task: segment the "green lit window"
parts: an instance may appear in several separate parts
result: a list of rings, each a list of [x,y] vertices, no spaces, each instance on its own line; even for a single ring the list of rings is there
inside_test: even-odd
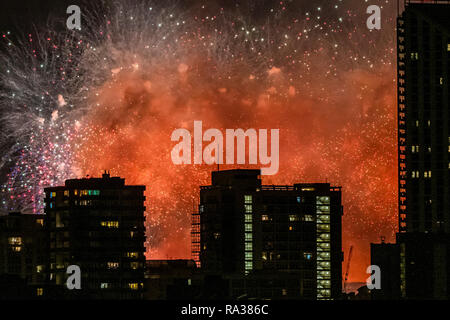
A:
[[[245,233],[245,241],[252,241],[252,233]]]
[[[252,205],[245,205],[245,213],[252,213]]]
[[[245,242],[245,251],[252,251],[253,247],[252,248],[252,243],[250,242]]]
[[[252,204],[252,195],[245,195],[244,198],[244,203],[247,204]]]
[[[251,224],[252,220],[252,215],[250,214],[245,214],[245,222],[248,223],[250,222]]]
[[[245,252],[245,260],[251,260],[249,261],[253,260],[253,253],[251,252]]]
[[[252,232],[252,224],[245,224],[245,231],[248,232]]]

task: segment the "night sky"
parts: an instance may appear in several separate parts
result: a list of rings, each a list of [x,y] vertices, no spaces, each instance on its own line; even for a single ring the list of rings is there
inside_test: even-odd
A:
[[[168,4],[142,1],[107,1],[106,5],[93,1],[89,4],[78,1],[14,1],[2,8],[0,30],[0,131],[2,187],[2,209],[42,212],[42,187],[63,183],[66,178],[97,176],[105,169],[126,179],[127,184],[147,185],[148,259],[190,258],[190,214],[198,202],[199,185],[210,184],[210,173],[217,166],[199,165],[173,165],[169,154],[176,143],[169,140],[173,129],[186,128],[192,132],[194,120],[202,120],[204,129],[280,129],[280,170],[275,176],[263,176],[263,184],[290,184],[304,182],[329,182],[343,187],[344,212],[343,223],[344,252],[347,257],[350,244],[354,246],[349,281],[365,281],[365,269],[370,263],[370,242],[379,242],[380,235],[391,241],[397,228],[395,32],[396,1],[327,0],[323,1],[175,1]],[[82,31],[66,30],[65,24],[67,4],[79,4],[82,12]],[[382,30],[368,31],[366,9],[371,3],[382,6]],[[223,165],[220,169],[232,169],[231,165]]]

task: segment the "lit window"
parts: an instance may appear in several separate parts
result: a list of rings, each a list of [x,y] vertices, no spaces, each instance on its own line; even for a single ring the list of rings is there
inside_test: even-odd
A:
[[[416,127],[419,127],[419,120],[416,120]]]
[[[244,198],[244,203],[247,204],[252,204],[252,195],[245,195]]]
[[[282,295],[285,296],[287,295],[287,290],[286,289],[282,289]]]
[[[9,237],[8,239],[8,243],[11,245],[22,245],[22,238],[20,237]]]
[[[303,191],[313,191],[316,189],[312,187],[306,187],[301,189]]]
[[[307,214],[305,214],[302,219],[303,219],[303,221],[311,222],[314,221],[313,215]]]
[[[299,219],[298,215],[294,214],[290,214],[292,215],[289,215],[289,221],[298,221]]]
[[[450,51],[450,43],[448,43],[447,46],[447,51]]]
[[[213,234],[214,238],[215,240],[216,238],[216,240],[220,238],[220,232],[216,232]]]
[[[65,190],[64,192],[64,196],[68,197],[69,195],[69,190]]]
[[[296,198],[297,203],[301,203],[301,198],[302,197],[298,196]]]
[[[304,252],[304,258],[307,260],[311,260],[312,256],[312,253],[308,252]]]
[[[52,198],[56,197],[56,192],[51,192],[50,194],[50,198]]]
[[[293,226],[289,226],[289,231],[292,231],[293,230]]]
[[[135,270],[139,268],[139,262],[131,262],[130,265],[131,269]]]
[[[262,254],[262,260],[267,260],[267,252],[263,251]]]
[[[245,213],[252,213],[252,205],[247,205],[246,203],[245,208]]]
[[[41,273],[43,270],[43,265],[37,265],[36,267],[36,271],[37,273]]]
[[[268,221],[269,219],[268,215],[262,215],[262,221]]]
[[[138,252],[128,252],[127,255],[127,257],[132,258],[137,258],[138,256]]]
[[[109,228],[118,228],[119,226],[119,222],[117,221],[101,221],[101,226]]]
[[[245,224],[245,231],[248,232],[252,232],[252,224]]]
[[[252,243],[250,242],[246,242],[245,245],[245,251],[251,251],[253,250],[252,245]]]
[[[138,290],[139,288],[139,284],[137,283],[129,283],[128,286],[131,290]]]
[[[252,241],[252,233],[245,233],[245,241]]]
[[[110,269],[115,269],[119,268],[119,263],[117,262],[107,262],[107,268]]]
[[[106,289],[110,287],[110,284],[108,283],[101,283],[100,286],[101,289]]]
[[[250,262],[253,258],[253,253],[251,252],[245,252],[245,260],[250,260]]]
[[[245,222],[248,223],[250,222],[251,224],[252,220],[252,215],[250,214],[245,214]]]
[[[36,219],[36,223],[42,226],[43,226],[44,221],[42,220],[44,219]]]
[[[43,288],[37,288],[36,295],[38,296],[42,296],[43,294]]]

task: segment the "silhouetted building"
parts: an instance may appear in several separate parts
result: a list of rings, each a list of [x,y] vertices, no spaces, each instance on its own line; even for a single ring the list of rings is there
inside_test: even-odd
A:
[[[131,186],[125,185],[125,180],[118,177],[111,177],[106,173],[100,178],[91,178],[66,180],[65,186],[45,188],[45,207],[46,217],[44,226],[49,238],[49,250],[50,254],[48,263],[49,277],[50,284],[64,287],[68,276],[66,270],[69,265],[78,265],[81,270],[81,295],[90,298],[121,299],[137,299],[142,298],[143,294],[145,260],[144,194],[145,186]],[[75,289],[67,291],[79,291]]]
[[[28,298],[42,295],[42,286],[45,281],[45,274],[44,270],[47,259],[45,236],[43,230],[44,216],[37,214],[22,214],[19,212],[14,212],[0,216],[0,275],[4,275],[1,279],[7,282],[14,281],[18,282],[17,288],[28,286],[27,292]]]
[[[380,242],[380,244],[371,243],[370,247],[371,261],[371,265],[375,265],[380,267],[381,275],[381,289],[375,289],[371,290],[372,300],[396,300],[400,299],[400,253],[398,244]]]
[[[424,3],[416,1],[407,1],[406,7],[397,20],[398,72],[398,89],[399,211],[399,233],[396,238],[400,248],[401,296],[405,298],[433,298],[437,299],[450,297],[450,244],[449,240],[450,222],[450,169],[449,96],[450,54],[450,5],[448,1],[433,1],[436,3]]]
[[[214,275],[223,275],[230,280],[230,295],[234,298],[264,298],[329,299],[341,297],[342,267],[341,222],[343,211],[341,200],[341,187],[331,187],[329,183],[297,184],[290,186],[261,185],[260,170],[227,170],[212,172],[212,185],[200,187],[200,199],[199,212],[193,214],[192,246],[193,256],[205,274]]]
[[[193,285],[193,278],[196,274],[197,268],[194,260],[146,260],[145,281],[145,293],[144,298],[148,300],[157,300],[180,299],[194,298],[200,294],[200,287],[197,282]]]

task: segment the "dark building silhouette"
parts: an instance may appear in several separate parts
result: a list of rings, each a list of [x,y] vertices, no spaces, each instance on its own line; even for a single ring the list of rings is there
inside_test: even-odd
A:
[[[44,216],[37,214],[22,214],[19,212],[12,212],[7,215],[0,215],[0,275],[2,275],[0,283],[4,284],[9,283],[10,289],[2,287],[1,291],[5,294],[4,298],[11,298],[16,295],[12,292],[6,295],[6,290],[15,290],[16,293],[21,292],[28,298],[42,296],[45,282],[45,265],[47,261],[47,255],[45,237],[43,230],[44,220]]]
[[[400,298],[400,253],[398,244],[392,243],[384,243],[383,240],[380,244],[371,243],[370,247],[371,261],[371,265],[376,265],[380,267],[381,273],[381,289],[375,289],[371,290],[371,295],[373,300],[396,300]]]
[[[205,275],[223,275],[230,283],[230,296],[234,298],[256,298],[333,299],[341,296],[342,278],[342,267],[341,222],[343,211],[341,203],[341,187],[331,187],[329,183],[297,184],[291,186],[261,185],[260,170],[227,170],[212,172],[212,185],[200,187],[200,199],[199,212],[193,214],[192,246],[194,258],[198,263]]]
[[[450,170],[449,95],[450,53],[450,1],[437,1],[425,3],[417,1],[407,1],[405,9],[397,18],[398,74],[398,101],[399,227],[397,242],[399,246],[401,279],[400,290],[402,298],[425,299],[441,299],[450,297],[450,243],[449,239],[450,223]]]
[[[146,260],[145,281],[145,293],[144,298],[147,300],[160,300],[197,298],[200,294],[200,286],[198,285],[199,281],[193,282],[193,278],[197,276],[196,272],[197,268],[194,260],[183,260]]]
[[[125,180],[105,173],[101,178],[91,178],[66,180],[65,186],[45,188],[45,210],[46,216],[44,227],[49,239],[49,258],[47,267],[50,284],[57,287],[66,288],[67,275],[66,270],[69,265],[78,265],[81,270],[81,290],[64,290],[83,297],[99,299],[140,299],[143,295],[143,291],[145,260],[144,194],[145,186],[131,186],[125,185]]]

